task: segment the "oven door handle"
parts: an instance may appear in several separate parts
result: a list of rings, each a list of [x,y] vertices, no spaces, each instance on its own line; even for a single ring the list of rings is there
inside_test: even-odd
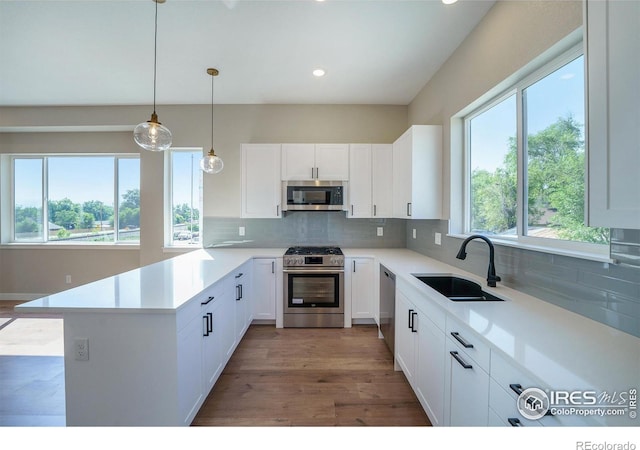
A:
[[[331,269],[327,270],[317,269],[283,269],[283,273],[287,273],[308,274],[335,274],[344,273],[344,269]]]

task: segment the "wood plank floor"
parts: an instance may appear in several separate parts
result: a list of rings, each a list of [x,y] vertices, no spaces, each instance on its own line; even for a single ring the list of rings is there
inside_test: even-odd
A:
[[[360,325],[349,329],[277,329],[272,326],[255,325],[250,327],[192,424],[196,426],[420,426],[431,425],[403,374],[393,370],[393,359],[383,340],[378,339],[377,327]]]

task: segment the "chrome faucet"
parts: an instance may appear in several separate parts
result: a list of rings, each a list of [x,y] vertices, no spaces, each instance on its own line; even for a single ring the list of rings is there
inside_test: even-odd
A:
[[[495,271],[494,256],[494,248],[493,244],[490,239],[482,235],[472,235],[464,240],[456,257],[458,259],[463,260],[467,257],[466,251],[466,247],[469,242],[474,239],[482,239],[488,244],[489,248],[489,265],[488,269],[487,282],[489,287],[496,287],[496,281],[502,281],[500,277],[496,275]]]

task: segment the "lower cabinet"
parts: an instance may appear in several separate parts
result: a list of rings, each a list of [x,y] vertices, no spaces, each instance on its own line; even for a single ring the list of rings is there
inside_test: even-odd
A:
[[[255,258],[253,262],[252,287],[253,315],[253,320],[275,320],[276,316],[277,282],[279,269],[279,265],[276,258]]]
[[[358,257],[345,259],[345,304],[350,302],[351,308],[351,319],[377,319],[378,315],[378,305],[376,301],[375,289],[374,258]]]
[[[203,322],[199,313],[201,309],[197,308],[185,320],[186,324],[177,331],[177,348],[178,410],[178,419],[182,425],[190,425],[204,399],[203,382],[203,360],[206,353],[203,349]]]
[[[252,261],[248,261],[226,278],[227,282],[226,289],[232,293],[235,303],[235,331],[236,345],[241,340],[250,325],[253,318],[253,309],[251,285]]]
[[[437,307],[421,302],[420,309],[403,291],[396,289],[396,321],[395,354],[396,362],[407,378],[427,415],[432,425],[443,425],[444,413],[445,339],[443,330],[445,318],[444,312]]]
[[[447,353],[445,393],[447,397],[445,413],[447,418],[446,424],[453,426],[488,426],[489,388],[489,381],[490,349],[470,329],[448,315],[446,328],[447,338],[446,349]]]

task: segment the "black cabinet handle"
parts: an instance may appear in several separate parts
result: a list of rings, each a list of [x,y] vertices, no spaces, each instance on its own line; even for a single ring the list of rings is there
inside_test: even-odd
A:
[[[240,299],[244,298],[243,297],[243,285],[241,284],[239,285],[240,291]]]
[[[412,318],[413,320],[413,314],[411,314],[415,311],[413,309],[409,309],[408,312],[408,328],[414,329],[413,328],[413,323]]]
[[[376,216],[377,214],[377,209],[375,203],[373,206],[373,216]]]
[[[459,332],[451,332],[450,334],[465,348],[474,348],[473,344],[468,343],[468,342],[461,337],[460,338]]]
[[[473,366],[467,363],[459,356],[457,351],[450,351],[451,356],[465,369],[472,369]]]
[[[211,312],[207,313],[207,314],[209,321],[209,325],[208,332],[211,333],[213,332],[213,319],[212,315],[213,315]]]
[[[518,396],[521,395],[524,390],[520,384],[510,384],[509,386],[511,390],[515,392]]]
[[[204,322],[204,331],[203,336],[209,336],[212,331],[213,331],[212,322],[212,313],[210,312],[205,314],[205,316],[203,316]]]
[[[517,418],[508,418],[508,420],[509,424],[513,427],[521,427],[523,426],[519,419]]]
[[[272,261],[271,264],[272,274],[275,273],[275,261]]]
[[[351,208],[351,216],[353,216],[354,212],[354,206],[352,203]]]
[[[208,301],[202,302],[201,301],[201,305],[206,305],[216,298],[213,296],[209,296],[207,300]]]
[[[243,276],[243,273],[240,273],[234,277],[237,279]]]
[[[411,203],[407,203],[407,216],[410,217],[411,215]]]
[[[412,320],[411,327],[411,331],[414,332],[414,333],[418,331],[418,330],[414,328],[415,324],[415,320]],[[412,319],[415,316],[417,316],[417,312],[413,312],[412,315]]]
[[[356,262],[354,259],[353,264],[353,271],[355,274],[356,270]]]
[[[236,299],[234,300],[239,301],[241,297],[240,296],[240,285],[236,285]]]

